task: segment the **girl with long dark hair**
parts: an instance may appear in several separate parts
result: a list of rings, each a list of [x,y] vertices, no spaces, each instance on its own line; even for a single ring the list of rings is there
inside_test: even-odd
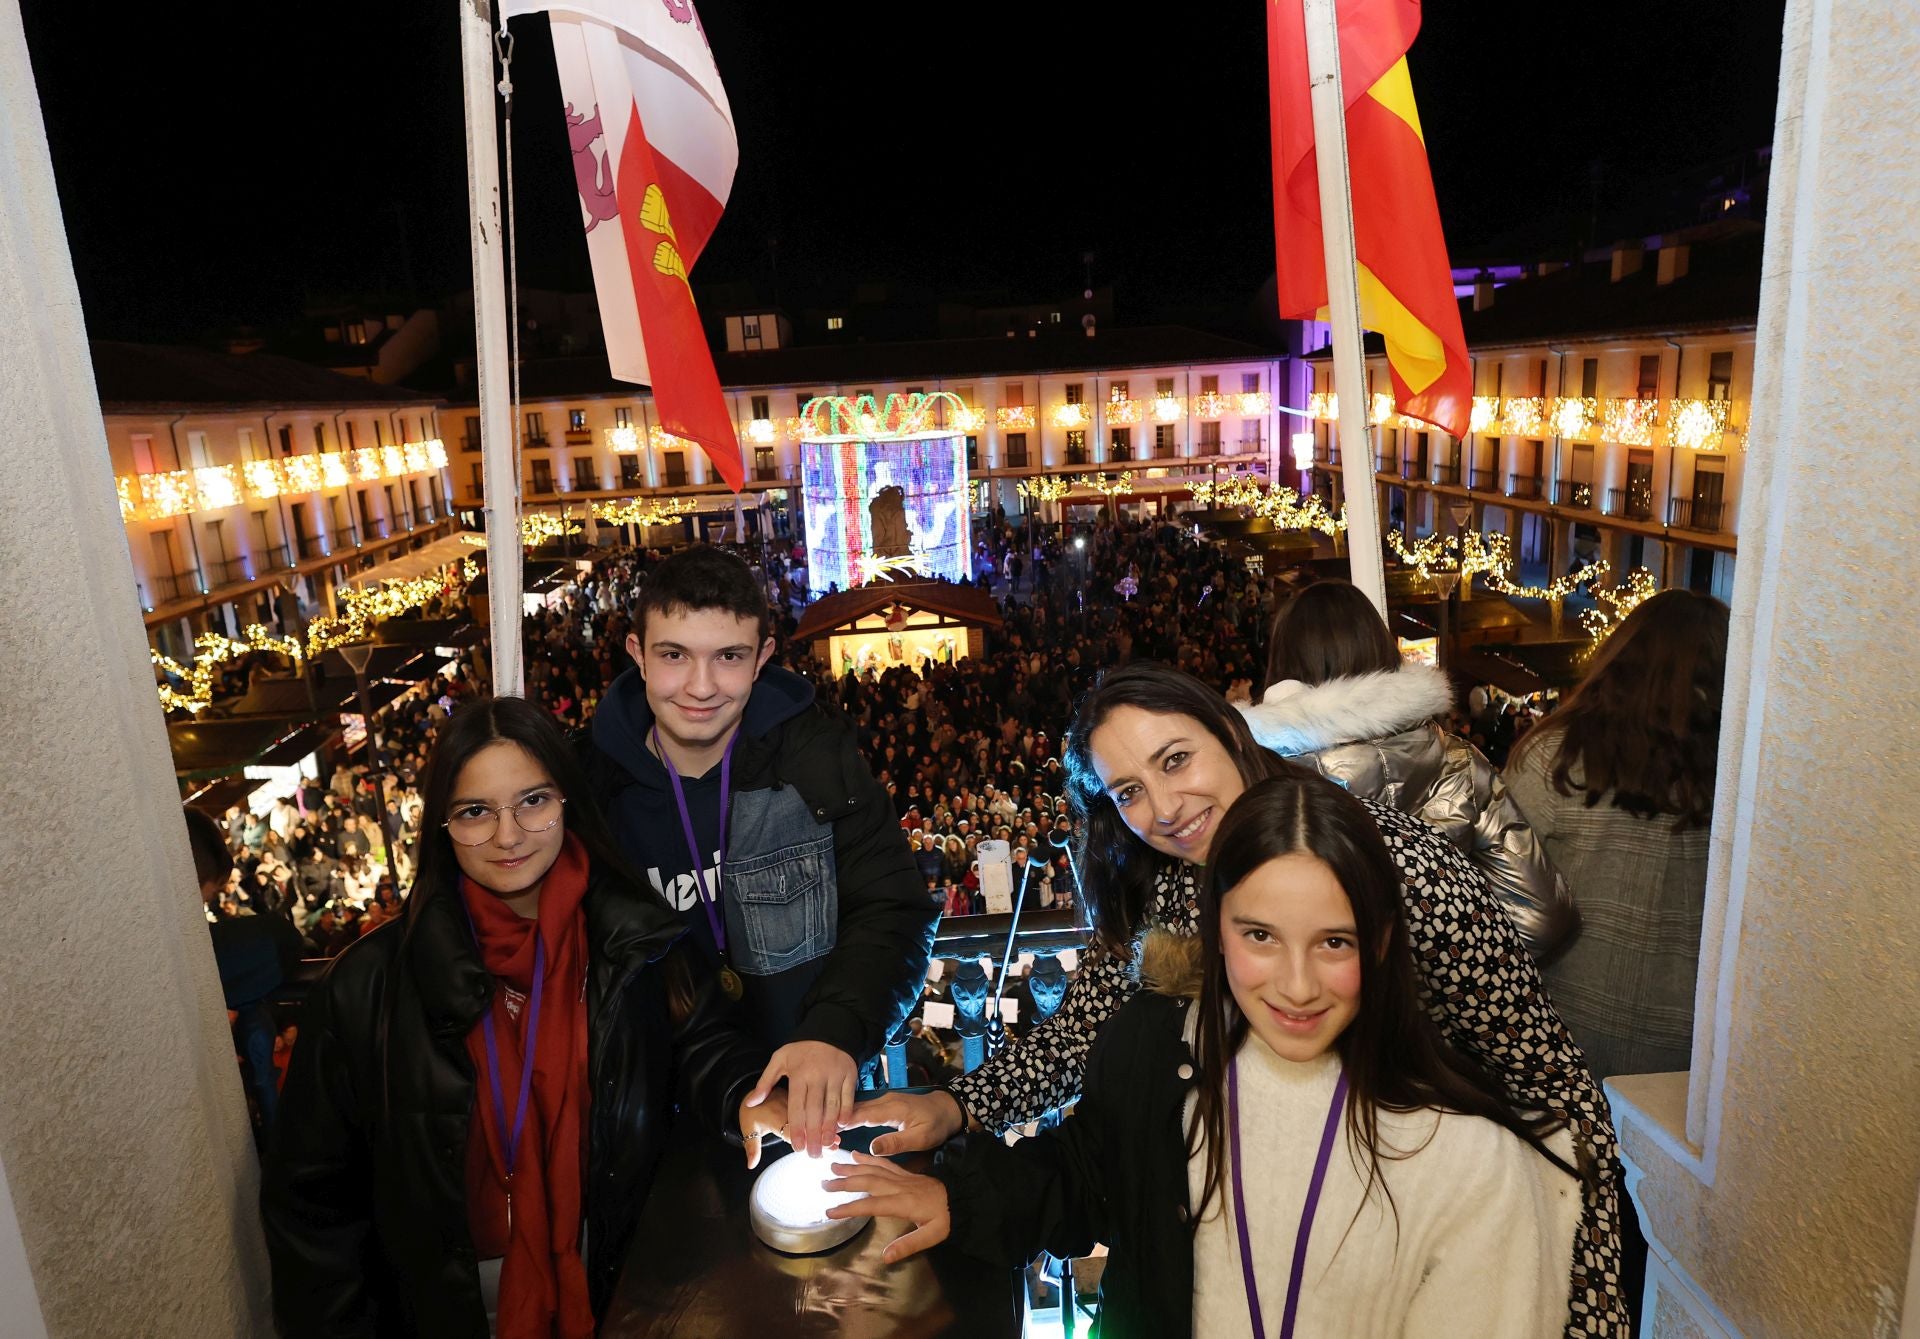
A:
[[[1083,893],[1096,935],[1058,1012],[975,1070],[931,1095],[888,1094],[857,1107],[850,1122],[894,1127],[872,1145],[881,1154],[936,1147],[967,1125],[999,1133],[1065,1107],[1080,1095],[1089,1052],[1107,1020],[1139,989],[1139,943],[1153,929],[1189,939],[1199,934],[1199,879],[1218,829],[1245,790],[1270,776],[1303,771],[1256,744],[1243,717],[1216,692],[1185,673],[1147,661],[1108,673],[1080,702],[1066,736],[1063,760]],[[1571,1251],[1569,1337],[1627,1333],[1628,1305],[1620,1294],[1617,1157],[1606,1101],[1542,988],[1540,973],[1501,903],[1466,856],[1436,830],[1386,804],[1359,799],[1381,835],[1396,871],[1423,1001],[1450,1046],[1493,1076],[1518,1108],[1556,1113],[1568,1121],[1579,1160],[1600,1170],[1582,1188],[1583,1223]]]
[[[663,1146],[678,1084],[691,1111],[715,1128],[729,1127],[767,1060],[763,1049],[727,1024],[722,996],[685,945],[674,913],[644,894],[620,858],[559,726],[545,710],[516,697],[462,706],[441,729],[426,775],[418,873],[403,913],[344,951],[307,999],[264,1172],[262,1202],[278,1323],[282,1336],[500,1335],[503,1339],[589,1339],[611,1292]]]
[[[1601,646],[1578,689],[1518,746],[1504,776],[1572,888],[1586,928],[1566,955],[1546,971],[1551,994],[1598,1076],[1681,1071],[1690,1067],[1698,951],[1705,894],[1729,617],[1726,605],[1705,595],[1677,589],[1656,595],[1633,610]]]
[[[1475,1336],[1479,1339],[1548,1339],[1567,1324],[1567,1267],[1580,1207],[1564,1121],[1519,1109],[1481,1069],[1452,1051],[1421,1007],[1397,872],[1367,810],[1328,781],[1294,772],[1253,785],[1221,824],[1203,884],[1197,938],[1155,932],[1141,959],[1152,988],[1119,1011],[1094,1048],[1080,1105],[1060,1129],[1012,1145],[978,1135],[932,1179],[865,1156],[837,1166],[832,1187],[869,1196],[832,1212],[907,1217],[916,1231],[887,1250],[897,1260],[951,1235],[970,1253],[1012,1264],[1041,1250],[1072,1256],[1106,1242],[1102,1333],[1111,1339],[1299,1332],[1319,1336]]]

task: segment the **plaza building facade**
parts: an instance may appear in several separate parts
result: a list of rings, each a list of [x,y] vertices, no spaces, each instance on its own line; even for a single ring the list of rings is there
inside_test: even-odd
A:
[[[769,335],[787,327],[778,313],[726,318],[728,350],[716,354],[716,367],[738,432],[746,469],[745,506],[797,506],[801,445],[811,435],[804,408],[817,397],[953,394],[965,407],[935,406],[934,421],[965,437],[969,476],[986,486],[982,504],[1023,512],[1018,481],[1038,475],[1126,477],[1136,508],[1159,494],[1184,496],[1186,482],[1228,469],[1279,470],[1287,430],[1282,405],[1304,401],[1304,381],[1293,353],[1181,327],[1102,329],[1094,337],[1068,326],[1005,337],[792,347]],[[683,496],[713,515],[733,516],[733,498],[699,448],[664,431],[648,391],[611,380],[603,356],[531,361],[524,366],[520,414],[523,504],[544,511],[630,497]],[[477,510],[484,498],[478,411],[471,390],[448,395],[447,421],[462,427],[449,441],[455,507]],[[1104,504],[1107,497],[1085,486],[1065,501]]]
[[[96,342],[90,346],[122,519],[149,639],[154,648],[183,662],[191,658],[193,637],[212,630],[236,637],[248,624],[334,612],[334,593],[350,576],[450,535],[457,523],[448,504],[447,459],[438,428],[438,398],[343,375],[265,353],[229,354],[179,347]]]
[[[1470,432],[1463,440],[1398,415],[1384,351],[1373,338],[1368,347],[1368,418],[1374,429],[1374,476],[1382,524],[1416,537],[1451,530],[1456,509],[1465,507],[1469,527],[1505,533],[1520,569],[1557,577],[1597,558],[1608,561],[1617,579],[1636,567],[1650,571],[1663,588],[1686,587],[1731,599],[1749,417],[1759,296],[1761,235],[1756,223],[1711,226],[1592,252],[1576,264],[1540,266],[1525,279],[1476,284],[1462,308],[1475,388]],[[1337,507],[1345,497],[1329,351],[1311,353],[1315,426],[1313,487]]]

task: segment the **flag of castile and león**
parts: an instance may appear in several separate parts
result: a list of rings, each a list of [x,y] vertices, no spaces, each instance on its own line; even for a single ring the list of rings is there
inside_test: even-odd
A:
[[[691,0],[504,0],[504,16],[544,11],[549,18],[583,218],[612,375],[652,388],[658,424],[667,432],[698,444],[731,489],[738,493],[745,481],[742,455],[687,279],[723,212],[737,168],[738,149],[732,113],[712,55]]]
[[[1384,337],[1398,412],[1439,426],[1456,437],[1466,436],[1471,415],[1471,376],[1433,184],[1405,55],[1420,27],[1420,0],[1338,0],[1339,43],[1362,325]],[[1324,319],[1328,300],[1305,31],[1301,0],[1267,0],[1267,17],[1279,314],[1283,319]]]

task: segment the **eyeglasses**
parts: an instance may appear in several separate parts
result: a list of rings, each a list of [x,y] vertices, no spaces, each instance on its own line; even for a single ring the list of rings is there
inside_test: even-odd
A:
[[[561,821],[565,798],[546,792],[538,792],[516,803],[494,807],[473,803],[461,806],[443,824],[452,840],[463,846],[477,846],[491,840],[496,834],[502,814],[511,813],[517,826],[526,834],[536,834],[549,831]]]

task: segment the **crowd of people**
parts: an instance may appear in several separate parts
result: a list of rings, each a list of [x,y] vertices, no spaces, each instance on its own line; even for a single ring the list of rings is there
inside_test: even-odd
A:
[[[409,887],[461,898],[514,1025],[540,945],[516,903],[522,840],[541,849],[577,908],[618,846],[692,935],[691,967],[757,1019],[724,1045],[731,1074],[772,1052],[758,1085],[730,1114],[750,1150],[778,1131],[802,1149],[831,1147],[836,1121],[893,1127],[875,1153],[911,1151],[985,1128],[936,1179],[862,1156],[835,1169],[876,1211],[917,1225],[886,1257],[898,1259],[970,1223],[962,1248],[994,1260],[1091,1245],[1089,1220],[1013,1214],[1038,1183],[1060,1204],[1105,1205],[1115,1334],[1202,1332],[1219,1317],[1184,1300],[1224,1292],[1229,1245],[1206,1233],[1162,1241],[1167,1198],[1226,1196],[1223,1117],[1236,1053],[1262,1041],[1250,1127],[1263,1147],[1291,1147],[1310,1110],[1276,1122],[1287,1103],[1351,1100],[1373,1112],[1451,1112],[1410,1158],[1384,1151],[1400,1117],[1365,1126],[1361,1182],[1328,1191],[1362,1206],[1384,1176],[1411,1232],[1455,1233],[1446,1187],[1470,1149],[1488,1191],[1470,1229],[1486,1241],[1462,1256],[1438,1239],[1401,1251],[1363,1231],[1338,1283],[1307,1289],[1302,1314],[1351,1317],[1359,1293],[1384,1325],[1426,1306],[1492,1316],[1487,1333],[1623,1332],[1636,1252],[1600,1079],[1685,1062],[1717,733],[1725,607],[1679,590],[1650,599],[1615,632],[1568,701],[1547,717],[1404,660],[1384,620],[1345,582],[1273,582],[1220,542],[1163,520],[1101,521],[1074,534],[989,525],[975,567],[1002,620],[981,655],[840,674],[795,640],[797,552],[764,560],[754,579],[737,560],[624,552],[599,559],[552,594],[525,623],[530,709],[493,707],[474,656],[376,716],[370,762],[340,766],[257,816],[234,810],[223,831],[236,868],[210,895],[216,918],[246,912],[288,916],[314,954],[332,954],[397,915]],[[852,1103],[851,1075],[918,995],[935,918],[988,911],[994,842],[1031,907],[1076,906],[1092,940],[1057,1010],[965,1075],[921,1019],[908,1042],[941,1089]],[[813,898],[808,812],[836,829],[839,937],[786,899]],[[1186,1101],[1201,1132],[1175,1147],[1138,1121]],[[285,1232],[303,1215],[297,1165],[274,1171]],[[1077,1117],[1010,1150],[994,1136],[1074,1106]],[[1087,1141],[1137,1150],[1126,1181],[1082,1156]],[[1320,937],[1305,975],[1272,956],[1298,932]],[[1182,1035],[1177,1012],[1198,999],[1201,1018],[1239,1021]],[[487,1221],[510,1272],[522,1239]],[[487,1205],[493,1184],[474,1162],[468,1188]],[[1258,1173],[1259,1195],[1292,1195],[1270,1169]],[[724,736],[701,729],[716,710],[732,717]],[[1259,927],[1222,940],[1229,914]],[[334,1080],[295,1084],[314,1103]],[[513,766],[482,762],[512,742]],[[1544,1200],[1516,1188],[1537,1173]],[[1382,943],[1380,964],[1352,949]]]

